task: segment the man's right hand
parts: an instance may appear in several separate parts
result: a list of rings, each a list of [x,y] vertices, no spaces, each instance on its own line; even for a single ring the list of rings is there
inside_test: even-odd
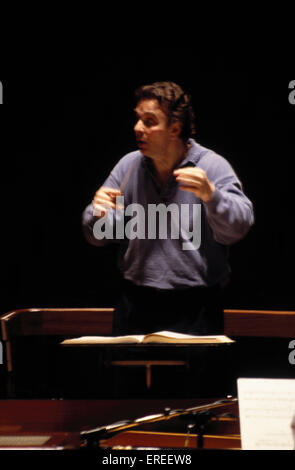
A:
[[[93,215],[99,218],[103,217],[109,209],[120,209],[116,203],[116,197],[122,196],[124,194],[120,190],[112,188],[105,187],[101,186],[95,194],[92,202],[93,208]]]

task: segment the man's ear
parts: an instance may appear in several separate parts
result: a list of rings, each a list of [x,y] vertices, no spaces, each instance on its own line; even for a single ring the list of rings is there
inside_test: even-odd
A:
[[[170,135],[172,139],[174,139],[179,138],[181,131],[181,125],[177,120],[170,125]]]

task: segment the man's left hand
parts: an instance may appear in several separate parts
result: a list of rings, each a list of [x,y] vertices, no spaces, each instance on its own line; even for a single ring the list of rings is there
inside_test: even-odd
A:
[[[204,170],[198,167],[185,167],[187,168],[176,169],[173,173],[176,178],[176,180],[180,185],[180,189],[194,193],[194,194],[205,202],[209,202],[215,190],[215,185],[209,180]]]

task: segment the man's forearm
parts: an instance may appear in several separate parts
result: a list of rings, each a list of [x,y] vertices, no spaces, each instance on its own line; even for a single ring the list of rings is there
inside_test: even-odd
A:
[[[244,194],[238,191],[234,192],[224,191],[216,188],[210,201],[205,204],[205,209],[207,214],[208,222],[213,231],[215,240],[221,244],[228,245],[232,244],[243,238],[247,233],[254,222],[254,216],[252,203],[249,200]]]
[[[101,239],[97,238],[95,235],[95,223],[97,222],[98,218],[98,217],[94,215],[94,209],[92,203],[87,206],[82,215],[82,224],[83,232],[88,243],[95,246],[102,247],[108,244],[111,240],[105,237]]]

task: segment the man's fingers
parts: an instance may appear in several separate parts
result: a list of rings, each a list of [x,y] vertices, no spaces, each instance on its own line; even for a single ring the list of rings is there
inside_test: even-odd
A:
[[[115,204],[114,199],[109,197],[109,196],[102,193],[98,194],[96,194],[93,199],[94,202],[100,204],[100,203],[113,204],[113,205]]]
[[[123,194],[120,190],[112,188],[105,187],[101,187],[96,191],[95,195],[98,195],[103,194],[108,196],[112,198],[119,196],[122,196]]]
[[[119,210],[123,208],[122,204],[116,204],[116,198],[122,195],[121,191],[117,189],[105,187],[101,187],[95,194],[92,202],[93,206],[93,215],[98,217],[102,217],[106,214],[109,209]]]
[[[202,180],[201,182],[199,179],[192,177],[188,176],[180,176],[176,178],[176,181],[182,184],[189,185],[194,185],[198,186],[202,184]]]
[[[183,168],[175,170],[174,171],[173,173],[176,178],[179,177],[183,177],[202,178],[202,179],[206,178],[206,174],[203,169],[196,167],[185,167],[187,168]]]
[[[117,207],[115,205],[116,197],[118,197],[122,195],[122,191],[113,188],[101,187],[95,194],[93,198],[93,202],[97,204],[104,204],[104,203],[109,207],[113,207],[113,208]]]
[[[106,207],[107,208],[119,209],[123,209],[124,206],[116,201],[112,200],[107,197],[100,195],[98,196],[94,197],[93,202],[95,204],[100,204]]]
[[[93,216],[100,217],[102,217],[106,214],[107,210],[104,206],[97,204],[93,204]]]
[[[114,209],[116,208],[116,204],[112,202],[108,201],[93,201],[93,206],[98,206],[103,207],[105,210],[112,209],[110,208]]]
[[[101,188],[101,191],[107,194],[112,197],[118,196],[122,196],[123,194],[120,190],[113,188],[112,188],[105,187]]]
[[[173,173],[175,176],[178,175],[189,174],[193,174],[197,172],[202,171],[200,168],[194,167],[187,167],[183,168],[180,168],[173,171]]]
[[[180,189],[185,191],[192,192],[196,195],[197,195],[198,191],[199,190],[195,187],[191,186],[184,186],[180,185],[179,187]]]

